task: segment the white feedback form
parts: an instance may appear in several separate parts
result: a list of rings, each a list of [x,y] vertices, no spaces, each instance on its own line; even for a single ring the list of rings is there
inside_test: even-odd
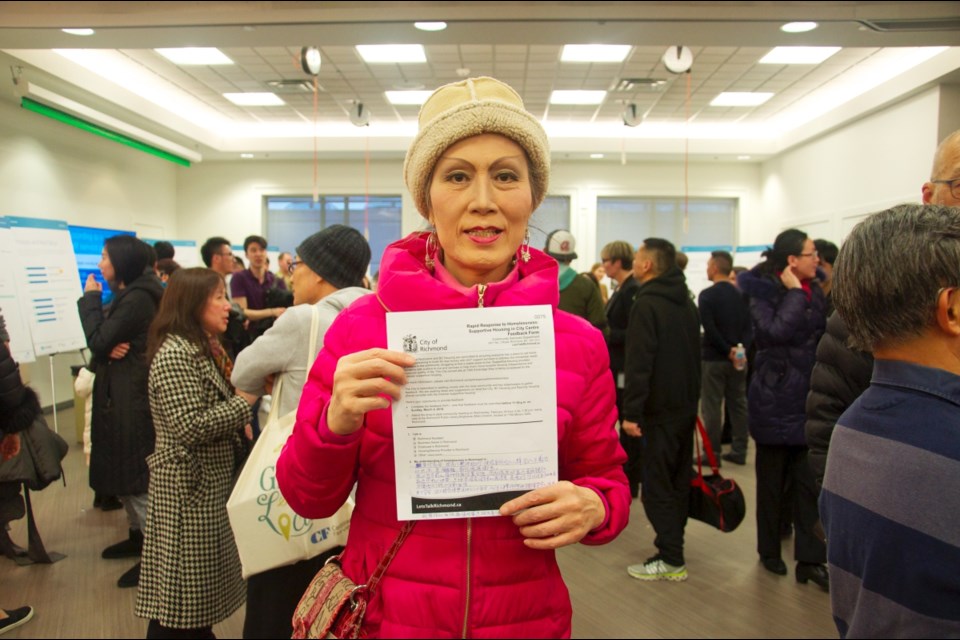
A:
[[[392,407],[398,514],[400,520],[495,516],[503,503],[530,490],[554,483],[558,480],[555,348],[551,306],[531,306],[393,313],[387,313],[387,348],[415,355],[417,364],[407,370],[408,383],[403,389],[402,398]]]

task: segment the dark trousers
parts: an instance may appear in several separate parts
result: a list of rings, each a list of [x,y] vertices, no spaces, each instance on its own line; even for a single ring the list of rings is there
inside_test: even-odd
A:
[[[655,544],[661,557],[666,563],[676,566],[685,565],[683,551],[684,531],[687,518],[693,457],[692,450],[696,416],[684,418],[654,425],[641,424],[643,448],[642,467],[642,501],[646,515],[656,533]]]
[[[246,613],[242,635],[245,640],[257,639],[290,638],[293,632],[292,619],[296,608],[315,575],[322,569],[326,559],[343,551],[343,547],[338,546],[311,559],[269,570],[249,577],[247,585]]]
[[[732,430],[732,453],[736,456],[745,458],[747,454],[748,436],[746,389],[746,371],[737,371],[730,361],[709,361],[703,360],[702,367],[701,410],[705,429],[708,435],[713,449],[717,456],[721,455],[723,422],[723,412],[720,406],[725,406],[729,414]]]
[[[173,628],[162,626],[159,621],[151,619],[149,623],[146,637],[148,640],[153,639],[202,639],[204,640],[216,638],[211,626],[187,629]]]
[[[792,498],[792,509],[795,532],[795,559],[799,562],[823,564],[826,560],[825,544],[819,540],[812,530],[818,519],[817,494],[814,477],[807,458],[807,446],[758,445],[756,456],[758,553],[762,557],[777,558],[781,557],[781,516],[784,500]],[[792,491],[784,492],[788,482],[792,484]]]
[[[642,479],[642,462],[643,446],[642,439],[630,436],[621,429],[619,436],[620,443],[627,456],[627,460],[622,467],[628,480],[633,497],[637,497]],[[616,388],[616,398],[618,413],[618,417],[622,425],[623,417],[622,411],[624,390],[620,388]]]

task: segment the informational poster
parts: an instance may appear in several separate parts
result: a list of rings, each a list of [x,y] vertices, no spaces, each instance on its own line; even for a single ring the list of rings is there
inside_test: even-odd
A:
[[[175,254],[173,260],[182,268],[203,267],[204,265],[195,240],[178,240],[164,239],[142,238],[140,239],[152,246],[162,240],[168,242],[173,245]]]
[[[555,483],[558,476],[555,349],[551,307],[545,305],[396,313],[387,314],[387,347],[412,354],[417,362],[408,371],[402,397],[392,405],[398,519],[405,520],[497,516],[500,505],[528,491]]]
[[[751,269],[763,260],[762,253],[770,248],[768,245],[752,245],[750,246],[742,246],[738,247],[734,256],[734,266],[742,266]]]
[[[723,251],[732,252],[732,246],[685,246],[680,249],[688,256],[688,263],[684,272],[688,287],[692,294],[695,302],[699,300],[699,294],[713,284],[707,277],[707,265],[713,251]]]
[[[78,269],[81,292],[84,287],[88,276],[92,274],[102,287],[102,300],[105,305],[112,299],[113,293],[110,289],[109,284],[103,278],[98,265],[101,259],[105,240],[118,235],[136,235],[133,231],[92,227],[69,225],[70,238]]]
[[[17,270],[9,267],[15,263],[12,236],[8,221],[0,216],[0,264],[9,266],[0,270],[0,315],[3,316],[7,332],[10,337],[10,351],[15,361],[22,363],[35,362],[35,355],[28,325],[23,314],[25,308],[20,299],[16,280]]]
[[[79,350],[87,346],[77,311],[77,300],[82,294],[79,272],[67,223],[63,221],[18,217],[7,217],[13,242],[12,249],[19,305],[28,327],[36,356]]]

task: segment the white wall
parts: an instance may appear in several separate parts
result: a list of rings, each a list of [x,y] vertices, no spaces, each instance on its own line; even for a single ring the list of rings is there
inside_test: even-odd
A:
[[[940,112],[940,88],[934,88],[783,153],[763,164],[761,172],[761,208],[770,224],[747,234],[756,244],[771,243],[778,232],[788,227],[797,227],[816,237],[823,237],[839,244],[856,223],[866,215],[902,202],[920,202],[922,184],[929,178],[934,152],[938,143]]]
[[[199,245],[208,237],[221,234],[237,245],[245,235],[264,232],[262,198],[267,195],[312,194],[312,164],[308,162],[252,162],[203,162],[179,174],[177,196],[181,239],[195,239]],[[573,222],[571,230],[577,239],[579,257],[574,267],[587,269],[595,260],[596,199],[600,196],[682,196],[684,192],[684,169],[682,163],[648,162],[630,162],[626,165],[610,162],[574,162],[558,160],[552,165],[550,194],[570,196]],[[757,164],[696,163],[689,168],[690,195],[698,197],[734,197],[740,200],[740,230],[752,228],[760,214],[758,203],[760,170]],[[402,160],[371,163],[370,188],[371,194],[401,194],[403,198],[403,234],[422,228],[425,223],[416,211],[402,180]],[[357,194],[365,193],[363,162],[322,162],[318,172],[320,193]]]
[[[0,192],[3,196],[0,214],[63,220],[71,224],[142,231],[145,236],[164,237],[176,235],[176,178],[178,167],[169,162],[68,126],[2,101],[0,105]],[[57,403],[73,399],[70,365],[83,363],[79,353],[54,356],[55,391]],[[53,402],[49,357],[40,357],[36,363],[22,366],[45,407]],[[79,281],[76,295],[82,295]]]

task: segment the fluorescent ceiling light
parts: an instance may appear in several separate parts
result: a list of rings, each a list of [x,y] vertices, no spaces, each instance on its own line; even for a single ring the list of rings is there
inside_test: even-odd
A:
[[[788,33],[801,33],[810,31],[815,29],[818,27],[818,23],[814,22],[791,22],[781,26],[781,31]]]
[[[373,64],[390,63],[396,64],[401,63],[426,63],[425,49],[419,44],[403,44],[401,45],[357,45],[356,49],[365,62]]]
[[[710,102],[710,106],[757,106],[762,104],[769,100],[774,94],[767,92],[723,92],[717,96]]]
[[[422,105],[429,97],[434,92],[430,91],[386,91],[385,94],[389,103],[393,105]]]
[[[590,158],[593,159],[600,159],[604,158],[604,154],[600,153],[592,153],[594,154],[590,154]]]
[[[188,47],[184,48],[158,48],[154,50],[175,64],[183,66],[198,65],[231,65],[235,63],[218,49],[210,47]]]
[[[280,97],[273,93],[267,92],[249,92],[247,93],[224,93],[222,95],[233,103],[239,106],[278,106],[286,104]]]
[[[90,28],[65,28],[60,30],[63,32],[71,35],[84,36],[89,36],[94,34],[96,32]]]
[[[819,64],[840,51],[841,47],[804,47],[782,46],[773,49],[758,62],[761,64]]]
[[[254,158],[254,154],[250,153],[242,153],[241,152],[240,157],[244,159],[249,159]]]
[[[750,155],[739,155],[738,154],[737,159],[743,161],[752,159]]]
[[[417,29],[425,31],[441,31],[447,28],[447,22],[438,21],[436,22],[415,22],[414,25]]]
[[[561,57],[561,62],[581,62],[614,63],[621,62],[625,60],[631,49],[631,45],[574,45],[568,44],[563,47]]]
[[[16,86],[22,97],[22,106],[27,109],[89,132],[188,167],[191,161],[198,162],[203,159],[200,154],[183,146],[134,126],[30,82],[22,82]]]
[[[562,90],[554,90],[551,94],[549,102],[554,105],[598,105],[602,103],[606,96],[606,91],[563,90]]]

